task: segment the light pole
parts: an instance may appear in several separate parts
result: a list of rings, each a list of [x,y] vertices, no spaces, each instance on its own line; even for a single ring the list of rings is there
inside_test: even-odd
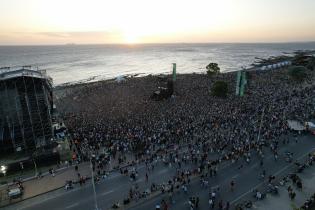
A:
[[[4,174],[5,177],[7,170],[7,166],[3,165],[1,165],[0,168],[0,172]]]
[[[33,160],[35,171],[35,176],[37,176],[38,175],[36,162],[34,157]]]
[[[35,153],[32,153],[32,158],[34,166],[35,172],[35,176],[39,175],[38,174],[37,169],[37,165],[35,159]]]
[[[91,176],[92,174],[92,183],[94,196],[95,210],[99,210],[97,202],[96,191],[95,186],[94,175],[93,166],[92,159],[92,155],[90,158]]]

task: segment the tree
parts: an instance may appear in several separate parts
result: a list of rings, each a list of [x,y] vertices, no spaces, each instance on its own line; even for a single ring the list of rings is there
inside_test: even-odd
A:
[[[312,71],[315,70],[315,57],[312,57],[309,61],[307,65],[307,68]]]
[[[228,88],[228,84],[226,82],[222,81],[219,81],[215,82],[211,90],[212,94],[212,95],[220,97],[225,97],[227,96]]]
[[[220,72],[220,69],[217,63],[211,63],[206,66],[207,72],[208,75],[210,76],[214,74],[216,74]]]
[[[296,81],[301,82],[307,77],[307,69],[303,66],[293,66],[289,68],[289,73],[288,71],[290,78],[291,76],[291,79]]]

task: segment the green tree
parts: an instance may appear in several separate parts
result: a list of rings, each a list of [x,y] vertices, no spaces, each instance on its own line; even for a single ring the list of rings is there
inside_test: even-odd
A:
[[[301,82],[307,77],[307,69],[303,66],[293,66],[289,68],[289,73],[288,71],[290,78],[291,76],[291,79],[296,81]]]
[[[309,61],[307,65],[307,67],[308,69],[313,71],[314,69],[315,71],[315,57],[312,57]]]
[[[207,72],[207,73],[209,76],[213,76],[211,75],[216,74],[220,72],[220,69],[217,63],[210,63],[206,66]]]
[[[222,81],[219,81],[215,82],[211,89],[212,95],[220,97],[226,97],[228,92],[228,84],[226,82]]]

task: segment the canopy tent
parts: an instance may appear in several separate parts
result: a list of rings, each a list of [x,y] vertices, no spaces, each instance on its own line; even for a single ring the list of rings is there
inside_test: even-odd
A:
[[[121,76],[116,77],[115,81],[119,83],[124,82],[126,80],[124,76],[123,75],[119,75]]]
[[[290,129],[294,130],[299,131],[305,130],[305,127],[300,122],[293,120],[287,120],[287,123]]]
[[[310,130],[315,130],[315,123],[311,122],[305,122],[305,126]]]

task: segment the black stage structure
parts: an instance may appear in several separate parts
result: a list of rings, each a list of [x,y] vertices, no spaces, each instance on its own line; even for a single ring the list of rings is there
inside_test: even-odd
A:
[[[0,156],[3,156],[9,153],[20,152],[24,152],[28,154],[34,153],[34,151],[43,149],[51,144],[53,136],[52,121],[53,100],[52,87],[52,79],[47,75],[45,70],[41,70],[35,69],[30,66],[24,66],[20,68],[14,68],[4,67],[0,68]]]

